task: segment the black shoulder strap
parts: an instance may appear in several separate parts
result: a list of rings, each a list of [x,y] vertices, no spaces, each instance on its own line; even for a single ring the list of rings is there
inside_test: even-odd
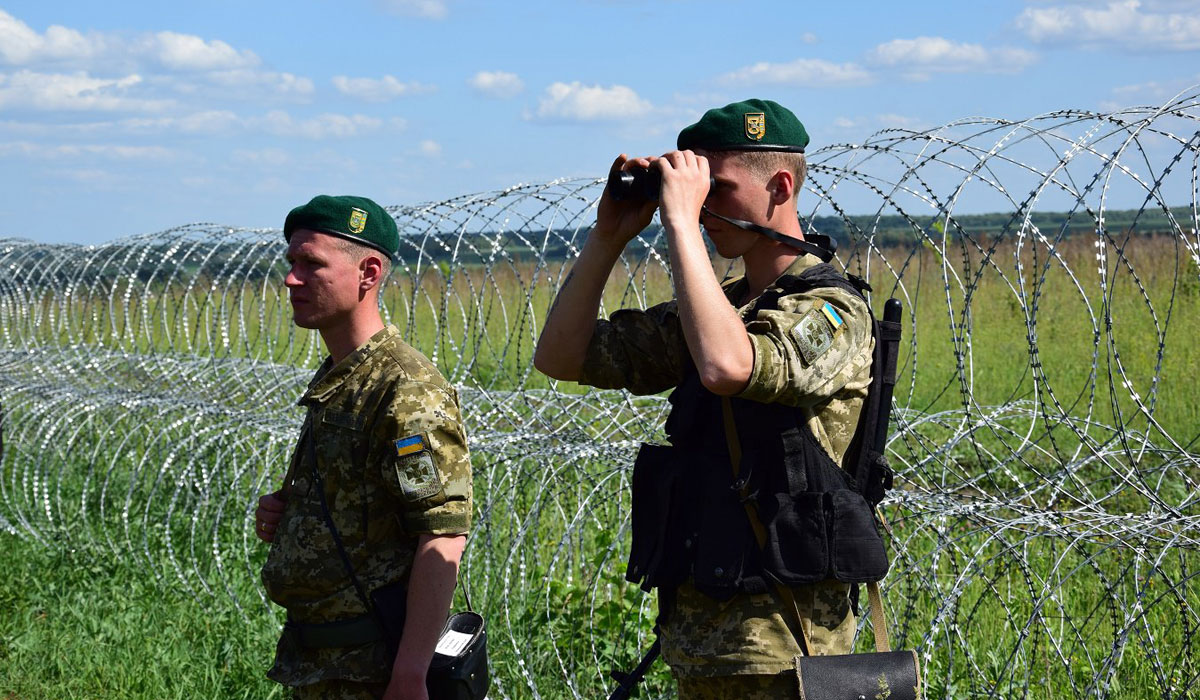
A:
[[[897,299],[889,299],[885,306],[885,317],[882,322],[872,317],[872,334],[875,339],[872,362],[872,376],[855,435],[843,462],[854,481],[855,486],[872,505],[877,505],[891,485],[891,472],[882,461],[888,426],[900,336],[901,305]],[[805,270],[798,275],[782,275],[755,303],[754,311],[777,306],[780,297],[824,287],[835,287],[853,294],[866,301],[865,294],[872,289],[865,280],[848,273],[844,275],[828,263],[820,263]]]
[[[759,298],[754,305],[754,311],[776,307],[780,297],[805,292],[824,287],[833,287],[842,289],[865,300],[864,291],[870,291],[870,286],[859,277],[848,274],[844,275],[831,264],[822,262],[812,266],[797,275],[791,274],[781,275]]]

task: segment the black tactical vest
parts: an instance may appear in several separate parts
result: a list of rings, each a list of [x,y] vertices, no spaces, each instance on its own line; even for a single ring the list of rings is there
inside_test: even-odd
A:
[[[835,463],[811,433],[799,408],[731,398],[742,455],[738,483],[733,478],[720,398],[703,387],[694,368],[669,398],[672,408],[666,424],[670,445],[643,445],[635,462],[632,487],[632,543],[626,578],[648,590],[654,587],[672,589],[690,576],[698,590],[720,600],[739,592],[759,593],[767,591],[772,580],[791,586],[831,579],[852,583],[882,580],[888,569],[888,561],[872,510],[852,476]],[[784,276],[762,295],[753,310],[776,308],[779,297],[825,286],[836,286],[862,293],[828,264],[820,264],[797,276]],[[767,547],[759,549],[739,495],[745,491],[756,501],[759,517],[768,532]]]

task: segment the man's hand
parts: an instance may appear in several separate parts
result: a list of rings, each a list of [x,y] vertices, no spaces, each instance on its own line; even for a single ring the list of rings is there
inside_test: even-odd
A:
[[[256,510],[256,523],[255,534],[262,540],[269,543],[273,541],[287,501],[287,495],[284,489],[260,497],[258,506]]]
[[[674,226],[687,225],[697,229],[702,207],[708,195],[710,186],[710,169],[708,159],[689,150],[668,152],[655,162],[662,174],[662,183],[659,205],[664,226]]]
[[[445,624],[456,584],[458,567],[466,541],[466,535],[435,535],[421,534],[419,538],[410,576],[404,629],[393,664],[391,679],[384,696],[387,700],[410,699],[427,700],[425,678],[440,634]]]
[[[648,226],[658,203],[651,201],[637,201],[633,200],[621,201],[614,199],[606,187],[598,204],[597,222],[588,238],[595,237],[614,247],[619,251],[634,237]],[[628,158],[625,154],[621,154],[614,160],[610,172],[631,170],[635,168],[649,169],[655,159],[642,157],[638,158]]]
[[[422,669],[406,672],[396,667],[393,671],[392,677],[381,700],[429,700],[425,677],[426,671]]]

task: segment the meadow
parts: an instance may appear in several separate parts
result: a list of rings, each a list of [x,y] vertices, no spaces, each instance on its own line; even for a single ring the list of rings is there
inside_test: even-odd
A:
[[[1200,473],[1192,453],[1200,433],[1200,398],[1190,380],[1200,361],[1200,271],[1173,237],[1145,235],[1102,242],[1083,235],[1044,245],[962,238],[902,247],[845,250],[848,268],[871,281],[877,310],[890,295],[904,300],[906,312],[890,455],[899,484],[887,507],[894,567],[886,587],[894,638],[921,651],[930,697],[1183,697],[1199,676],[1200,608],[1195,502]],[[262,601],[255,574],[266,551],[247,536],[253,499],[277,478],[299,415],[291,403],[322,353],[313,335],[298,333],[289,322],[277,265],[205,268],[169,264],[157,267],[174,275],[108,274],[104,267],[0,285],[4,339],[5,450],[0,477],[0,562],[0,696],[8,700],[57,697],[283,697],[264,677],[281,615]],[[662,397],[636,398],[548,381],[529,366],[539,326],[566,263],[511,256],[498,263],[398,268],[383,302],[389,318],[461,388],[476,467],[476,529],[467,552],[463,581],[490,622],[495,697],[597,697],[608,687],[607,670],[631,666],[648,644],[655,601],[624,581],[630,460],[638,441],[657,436]],[[604,311],[667,300],[671,283],[651,244],[610,279]],[[659,663],[642,697],[670,697],[670,679]],[[76,394],[45,393],[68,381]],[[164,399],[139,404],[125,392]]]

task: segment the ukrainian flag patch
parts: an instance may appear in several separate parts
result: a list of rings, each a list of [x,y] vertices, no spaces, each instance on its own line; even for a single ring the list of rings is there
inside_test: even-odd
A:
[[[418,453],[425,449],[425,443],[422,435],[415,435],[396,440],[394,443],[397,451],[397,455],[401,457]]]
[[[821,310],[824,315],[831,325],[835,333],[845,324],[842,318],[834,308],[827,301],[823,306]]]

